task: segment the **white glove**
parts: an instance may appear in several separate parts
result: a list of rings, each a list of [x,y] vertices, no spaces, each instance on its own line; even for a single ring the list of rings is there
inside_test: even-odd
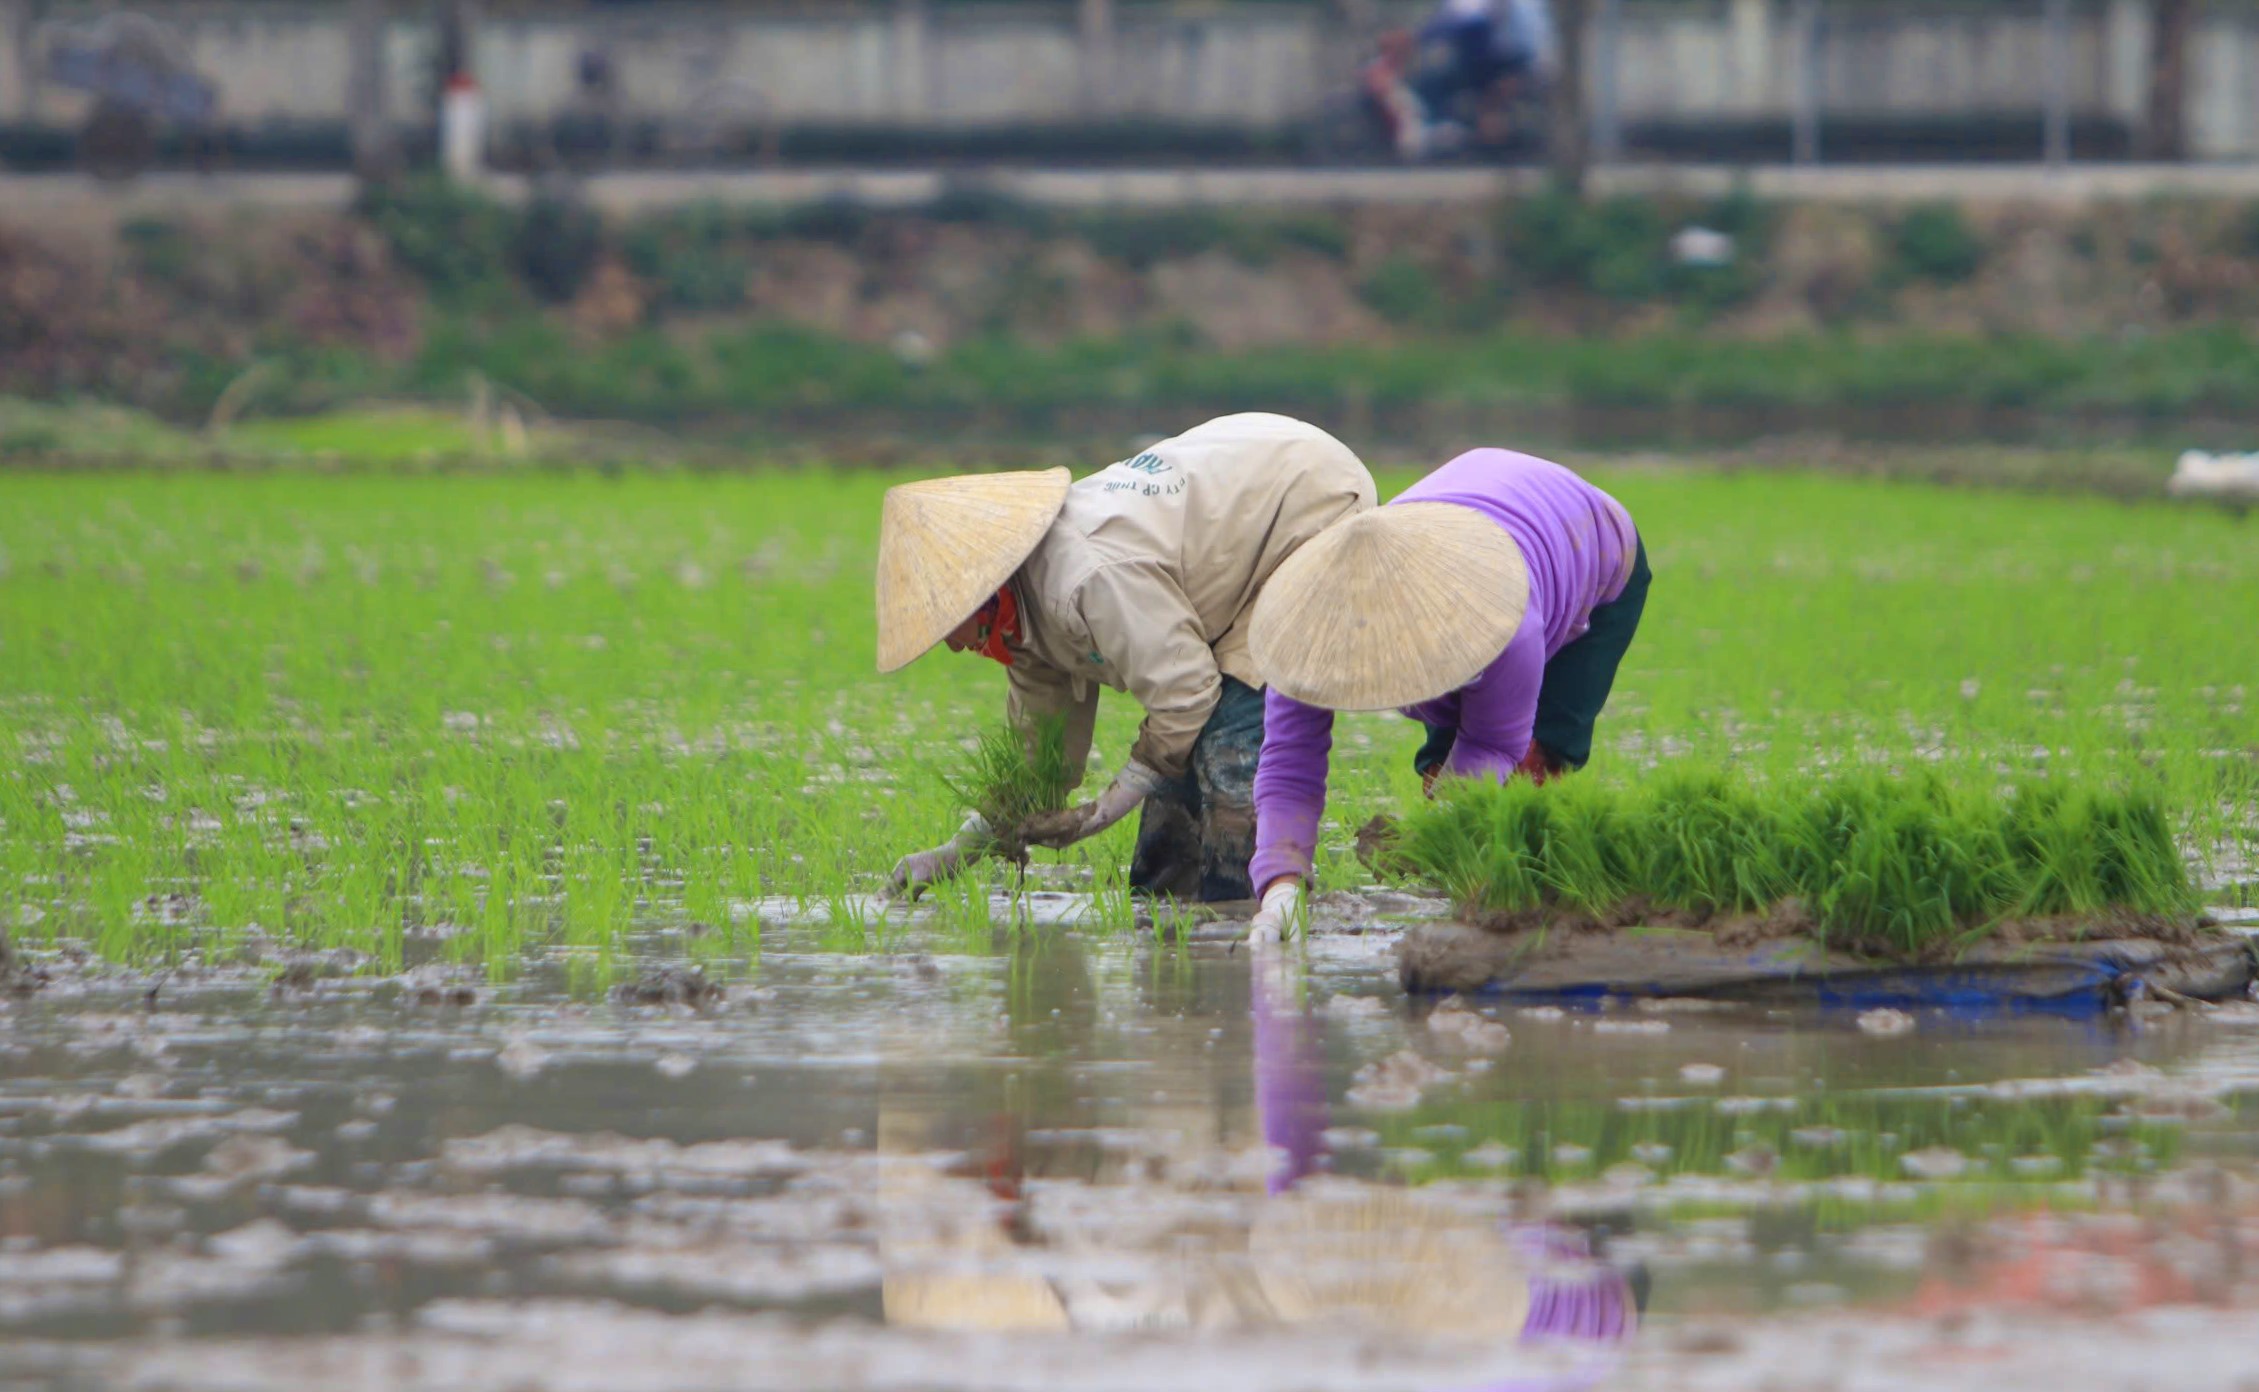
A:
[[[1028,844],[1058,849],[1099,834],[1129,814],[1165,781],[1158,773],[1133,758],[1127,761],[1106,789],[1093,802],[1030,817],[1019,829],[1019,839]]]
[[[887,888],[887,898],[906,897],[914,901],[921,892],[933,883],[954,877],[962,871],[966,862],[986,852],[994,841],[985,818],[976,813],[969,816],[952,839],[937,847],[905,856],[896,863],[890,875]]]
[[[1306,923],[1303,886],[1298,878],[1287,878],[1275,882],[1262,893],[1259,910],[1249,924],[1249,941],[1253,943],[1281,941]]]

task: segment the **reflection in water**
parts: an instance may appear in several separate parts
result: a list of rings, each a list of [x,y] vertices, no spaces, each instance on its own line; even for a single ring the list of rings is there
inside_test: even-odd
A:
[[[1272,1195],[1290,1193],[1319,1167],[1330,1116],[1312,1016],[1300,999],[1300,977],[1283,945],[1258,941],[1251,945],[1256,1091],[1264,1138],[1277,1162],[1267,1184]],[[1630,1338],[1637,1330],[1638,1306],[1631,1278],[1614,1267],[1595,1259],[1586,1236],[1556,1224],[1518,1224],[1477,1249],[1484,1256],[1510,1243],[1523,1279],[1521,1338],[1527,1341],[1558,1339],[1612,1343]],[[1461,1293],[1479,1288],[1447,1263],[1437,1263],[1423,1280],[1452,1283]],[[1377,1193],[1361,1199],[1386,1232],[1389,1201]]]
[[[1463,1345],[1587,1345],[1590,1355],[1537,1374],[1486,1379],[1484,1387],[1573,1387],[1597,1382],[1639,1323],[1632,1280],[1595,1256],[1581,1232],[1547,1223],[1500,1224],[1486,1209],[1453,1196],[1328,1174],[1326,1076],[1298,965],[1283,947],[1263,942],[1251,947],[1252,1095],[1262,1145],[1256,1166],[1179,1178],[1146,1161],[1123,1162],[1112,1186],[1091,1185],[1092,1175],[1031,1174],[1030,1139],[1012,1121],[1000,1119],[955,1162],[934,1158],[949,1118],[897,1097],[881,1110],[883,1308],[890,1324],[925,1328],[1034,1331],[1215,1330],[1244,1327],[1366,1328]]]

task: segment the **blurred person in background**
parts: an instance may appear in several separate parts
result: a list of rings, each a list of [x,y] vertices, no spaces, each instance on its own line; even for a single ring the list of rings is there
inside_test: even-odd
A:
[[[1555,64],[1555,35],[1547,0],[1443,0],[1416,36],[1400,31],[1382,36],[1375,59],[1365,68],[1363,87],[1390,129],[1399,153],[1409,160],[1444,154],[1475,144],[1494,144],[1506,138],[1509,111],[1527,88],[1542,80]]]
[[[878,667],[893,672],[939,644],[994,660],[1007,670],[1007,719],[1030,737],[1043,719],[1063,719],[1069,778],[1078,781],[1088,761],[1100,685],[1127,692],[1144,707],[1145,719],[1121,769],[1095,801],[1038,816],[1016,831],[1015,840],[1059,849],[1098,834],[1142,807],[1130,878],[1132,891],[1208,902],[1252,898],[1245,870],[1254,839],[1253,787],[1264,722],[1261,678],[1248,649],[1247,618],[1267,579],[1294,551],[1333,523],[1376,505],[1374,481],[1354,452],[1319,428],[1284,416],[1250,413],[1215,419],[1072,484],[1067,470],[960,476],[900,485],[885,495],[877,576]],[[890,876],[889,893],[913,895],[991,849],[995,831],[976,815],[946,844],[902,858]]]
[[[1267,680],[1263,765],[1257,777],[1258,845],[1249,874],[1263,901],[1252,930],[1258,938],[1290,929],[1312,876],[1317,829],[1324,806],[1334,711],[1397,709],[1428,732],[1413,762],[1431,796],[1439,776],[1543,781],[1584,765],[1590,757],[1595,725],[1641,617],[1650,579],[1644,546],[1627,512],[1615,499],[1559,464],[1498,448],[1460,454],[1383,507],[1341,523],[1281,566],[1251,616],[1250,646]]]

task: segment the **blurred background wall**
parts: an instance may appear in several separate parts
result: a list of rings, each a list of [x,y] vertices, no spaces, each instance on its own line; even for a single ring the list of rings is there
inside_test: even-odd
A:
[[[432,141],[440,74],[458,47],[485,96],[487,155],[505,168],[561,158],[617,164],[911,159],[969,155],[1044,158],[1311,158],[1313,124],[1352,87],[1358,62],[1384,28],[1416,22],[1428,5],[1387,0],[653,0],[649,3],[389,3],[378,0],[147,0],[129,9],[55,0],[0,0],[0,165],[21,170],[66,166],[96,98],[61,74],[58,55],[73,45],[135,43],[151,68],[177,67],[209,83],[218,138],[247,165],[344,166],[356,121],[413,146]],[[1702,159],[2035,159],[2046,146],[2046,114],[2059,122],[2059,156],[2239,159],[2259,153],[2259,6],[2237,0],[1703,0],[1556,0],[1563,21],[1577,27],[1586,107],[1601,157]]]

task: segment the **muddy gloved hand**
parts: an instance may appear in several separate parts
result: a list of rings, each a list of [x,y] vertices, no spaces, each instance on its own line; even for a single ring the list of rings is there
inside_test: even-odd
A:
[[[1059,849],[1096,835],[1115,824],[1161,786],[1163,779],[1159,774],[1133,758],[1126,762],[1109,785],[1093,802],[1035,815],[1021,824],[1016,837],[1026,844]]]
[[[968,817],[954,837],[937,847],[905,856],[896,863],[890,875],[886,892],[887,898],[906,898],[913,900],[931,884],[954,877],[961,872],[967,862],[985,853],[993,843],[992,833],[984,818],[977,813]]]
[[[1303,887],[1299,878],[1287,877],[1273,882],[1262,894],[1259,911],[1250,922],[1249,942],[1277,942],[1289,937],[1306,922]]]

